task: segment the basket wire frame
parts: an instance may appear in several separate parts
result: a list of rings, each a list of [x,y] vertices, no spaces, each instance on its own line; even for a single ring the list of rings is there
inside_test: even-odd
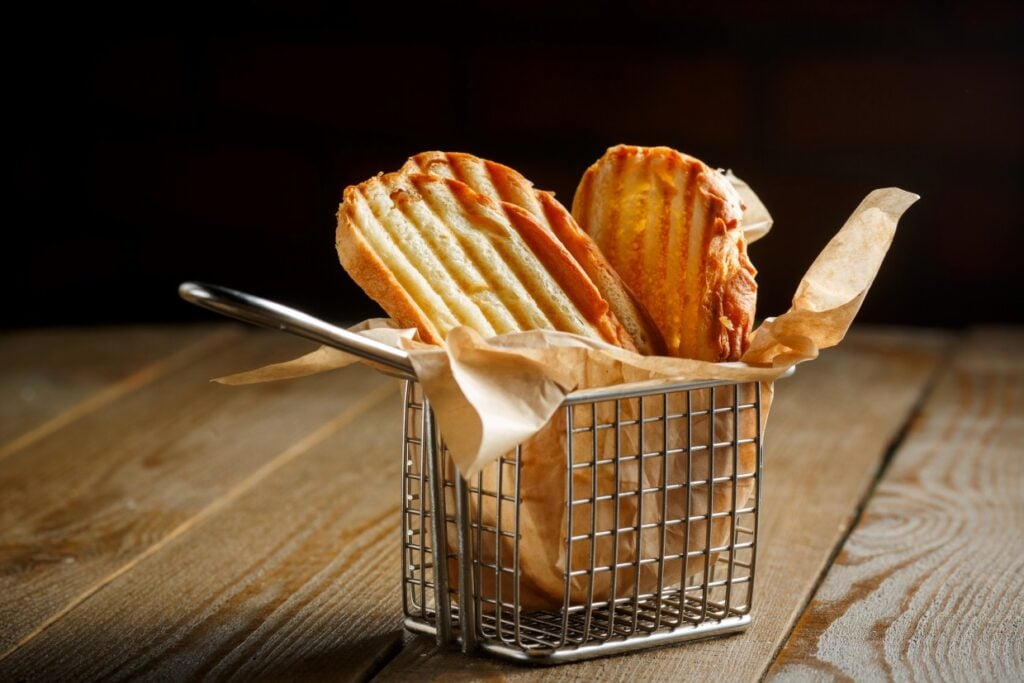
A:
[[[564,427],[564,452],[549,465],[564,468],[564,521],[561,526],[561,604],[531,605],[530,578],[519,551],[524,542],[523,445],[504,455],[489,471],[464,480],[456,473],[427,401],[415,381],[406,381],[404,397],[402,504],[403,607],[407,629],[436,636],[439,647],[458,641],[466,653],[479,648],[502,658],[540,664],[550,664],[743,630],[749,623],[754,583],[762,459],[761,402],[760,385],[717,382],[663,384],[630,392],[629,385],[565,401],[559,409]],[[740,466],[743,448],[756,450],[754,466]]]

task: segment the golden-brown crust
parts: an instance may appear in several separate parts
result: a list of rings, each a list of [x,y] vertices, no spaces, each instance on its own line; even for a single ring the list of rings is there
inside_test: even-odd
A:
[[[535,189],[530,181],[510,167],[463,153],[431,151],[412,156],[401,170],[407,173],[427,173],[455,179],[464,182],[476,191],[506,205],[514,205],[530,213],[542,227],[551,232],[579,264],[593,282],[621,325],[616,327],[624,333],[616,343],[626,348],[634,348],[644,355],[664,354],[665,346],[660,334],[650,315],[615,271],[594,242],[577,224],[570,213],[551,193]]]
[[[661,355],[665,353],[665,345],[660,332],[650,315],[630,288],[622,279],[604,256],[595,242],[581,229],[568,211],[549,193],[538,190],[538,195],[549,225],[557,238],[578,261],[608,301],[610,307],[625,329],[640,352],[645,355]]]
[[[533,252],[577,306],[590,323],[599,331],[601,338],[610,343],[635,351],[636,347],[623,326],[611,312],[608,303],[594,283],[569,252],[553,235],[542,228],[530,213],[520,207],[503,202],[502,207],[512,224],[528,244]]]
[[[513,205],[503,206],[456,180],[418,173],[394,173],[375,177],[346,189],[338,215],[336,244],[342,264],[356,282],[402,326],[416,327],[425,341],[439,344],[454,325],[468,324],[484,335],[538,328],[559,329],[595,337],[634,351],[635,347],[595,286],[569,252],[527,212]],[[429,280],[439,274],[446,279],[451,300],[429,289],[444,287]],[[431,277],[415,271],[417,258],[434,267]],[[489,264],[515,274],[499,282]],[[554,290],[536,278],[545,273],[557,284]],[[416,251],[403,240],[419,239],[426,248]],[[534,313],[523,313],[524,306]]]
[[[573,205],[573,214],[580,226],[590,234],[627,285],[635,292],[660,329],[670,355],[713,361],[738,360],[746,349],[756,306],[755,271],[748,258],[741,227],[742,207],[738,196],[725,179],[698,160],[666,147],[646,148],[622,145],[612,148],[583,174]]]

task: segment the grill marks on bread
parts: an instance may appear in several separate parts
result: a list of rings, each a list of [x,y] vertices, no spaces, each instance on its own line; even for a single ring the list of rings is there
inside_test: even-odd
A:
[[[467,324],[485,336],[535,329],[555,329],[621,344],[622,329],[595,287],[570,254],[525,210],[493,201],[458,180],[409,171],[377,176],[359,185],[346,188],[338,216],[337,247],[342,264],[356,282],[402,326],[417,327],[425,341],[440,344],[452,328]]]
[[[551,193],[535,189],[532,183],[510,167],[463,153],[435,152],[424,152],[411,158],[400,172],[429,174],[461,181],[475,191],[496,201],[512,222],[521,220],[517,209],[527,212],[534,220],[535,224],[557,239],[571,255],[595,285],[620,326],[616,330],[618,345],[650,355],[664,353],[664,345],[654,321],[612,267],[593,240],[583,231],[569,212]],[[523,235],[532,234],[532,226],[522,226]],[[543,256],[547,251],[538,245],[534,252]],[[581,295],[576,301],[592,301],[587,295]],[[563,286],[573,286],[573,282],[563,282]],[[548,269],[555,273],[562,271],[558,268]]]
[[[645,148],[621,145],[612,148],[584,174],[573,203],[573,214],[581,227],[591,235],[611,263],[653,317],[664,338],[669,355],[713,361],[738,360],[747,347],[756,301],[755,270],[748,259],[741,227],[742,207],[738,196],[723,176],[696,159],[664,147]]]

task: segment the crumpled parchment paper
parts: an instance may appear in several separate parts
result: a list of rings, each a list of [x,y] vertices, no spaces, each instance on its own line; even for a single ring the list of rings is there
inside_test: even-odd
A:
[[[820,350],[840,343],[854,319],[892,241],[899,218],[918,196],[892,187],[869,193],[802,278],[787,313],[765,320],[752,334],[751,345],[739,363],[714,363],[666,357],[646,357],[597,341],[559,332],[535,331],[484,339],[470,328],[456,328],[440,348],[417,342],[414,331],[397,329],[387,320],[369,320],[353,328],[366,336],[407,350],[456,468],[468,479],[475,477],[485,490],[498,493],[498,472],[504,467],[500,493],[512,496],[515,479],[504,456],[522,443],[519,519],[520,602],[525,609],[562,607],[566,572],[590,566],[592,550],[595,565],[634,564],[617,571],[573,578],[569,586],[571,602],[608,599],[614,573],[616,597],[676,586],[716,558],[704,550],[728,544],[729,517],[714,518],[709,532],[706,515],[744,505],[754,486],[753,478],[738,478],[736,487],[700,485],[676,488],[667,501],[643,494],[618,498],[614,505],[599,498],[615,490],[634,491],[680,482],[753,473],[757,453],[753,443],[741,445],[726,457],[709,457],[712,433],[751,437],[757,428],[753,411],[743,411],[734,425],[734,412],[711,413],[708,407],[752,402],[758,384],[762,390],[761,428],[771,408],[774,380],[795,364],[816,358]],[[565,396],[573,390],[652,380],[710,380],[745,382],[732,391],[693,391],[686,406],[680,393],[661,406],[644,404],[646,418],[691,412],[691,420],[660,420],[620,431],[619,454],[639,454],[641,442],[692,450],[690,458],[633,458],[625,464],[608,463],[572,469],[574,498],[598,496],[587,503],[567,507],[567,410],[558,410]],[[335,369],[358,361],[344,352],[324,347],[303,357],[217,380],[228,385],[291,378]],[[611,430],[585,430],[572,436],[573,464],[610,460],[615,451]],[[511,532],[515,516],[510,502],[487,496],[472,501],[471,514],[488,526]],[[771,217],[744,183],[745,226],[752,241],[771,228]],[[633,534],[597,532],[657,521],[665,513],[668,519],[700,518],[696,522],[667,526],[664,548],[656,528]],[[484,562],[494,563],[499,545],[504,563],[512,558],[512,539],[500,534],[485,534],[480,550]],[[594,410],[574,412],[574,428],[613,421],[613,404],[599,404]],[[656,563],[635,562],[660,553],[677,558],[664,564],[659,582]],[[498,587],[486,571],[478,590],[493,597]],[[639,401],[620,405],[620,419],[635,419]],[[564,530],[597,539],[575,542],[567,554]],[[512,596],[511,576],[503,575],[502,594]]]

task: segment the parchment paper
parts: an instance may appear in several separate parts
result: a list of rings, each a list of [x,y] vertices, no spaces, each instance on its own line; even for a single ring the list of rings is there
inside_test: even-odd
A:
[[[612,529],[616,514],[620,528],[659,520],[663,501],[652,501],[641,511],[643,495],[618,498],[615,509],[601,502],[575,506],[571,524],[566,514],[567,413],[558,409],[565,395],[574,390],[649,380],[725,380],[744,382],[736,392],[692,392],[689,406],[668,405],[669,415],[687,410],[698,415],[694,420],[655,421],[642,429],[621,430],[620,453],[637,453],[640,441],[689,448],[699,454],[665,463],[635,459],[633,468],[592,467],[573,469],[573,491],[613,492],[618,478],[620,489],[638,491],[668,483],[727,476],[753,472],[757,462],[753,443],[736,448],[736,457],[708,458],[707,447],[711,433],[752,436],[757,428],[753,411],[743,412],[735,425],[732,410],[716,415],[712,432],[708,407],[751,402],[757,385],[762,391],[761,429],[772,406],[773,380],[793,366],[840,342],[854,319],[892,241],[899,218],[919,197],[897,188],[875,190],[867,196],[806,272],[786,313],[764,321],[753,333],[751,345],[739,363],[716,363],[664,357],[646,357],[597,341],[559,332],[534,331],[484,339],[468,327],[453,329],[442,348],[417,342],[413,330],[399,330],[386,320],[369,320],[353,329],[377,340],[408,350],[421,386],[431,405],[455,466],[467,479],[479,475],[483,488],[497,494],[501,457],[522,443],[519,521],[520,596],[522,607],[558,609],[563,605],[566,571],[590,566],[592,542],[595,564],[632,563],[660,549],[660,541],[649,534],[608,534],[598,540],[574,543],[571,554],[566,553],[565,529],[579,536]],[[740,479],[734,493],[732,486],[689,486],[664,502],[668,518],[681,519],[743,506],[754,487],[753,479]],[[666,564],[660,585],[654,563],[641,565],[639,578],[630,567],[617,572],[616,597],[674,586],[715,561],[714,553],[705,552],[682,565],[680,558]],[[301,358],[217,380],[227,384],[241,384],[302,376],[342,367],[358,360],[335,349],[322,348]],[[730,527],[727,517],[715,519],[709,532],[705,520],[667,528],[664,553],[680,556],[727,544]],[[606,459],[615,453],[610,430],[595,430],[573,435],[574,463]],[[486,525],[510,532],[514,515],[507,502],[484,496],[470,511]],[[611,572],[602,572],[592,581],[583,575],[570,581],[571,603],[609,598]],[[512,558],[511,538],[493,533],[481,545],[482,560],[494,563],[499,545],[503,558]],[[607,422],[615,418],[611,404],[603,404],[577,419]],[[756,229],[751,231],[754,240],[771,226],[771,218],[757,201]],[[640,402],[620,405],[621,419],[634,419]],[[493,596],[498,586],[485,574],[481,592]],[[501,489],[511,496],[514,478],[506,470]],[[666,406],[645,406],[645,417],[659,417]],[[501,588],[510,597],[512,585]]]

